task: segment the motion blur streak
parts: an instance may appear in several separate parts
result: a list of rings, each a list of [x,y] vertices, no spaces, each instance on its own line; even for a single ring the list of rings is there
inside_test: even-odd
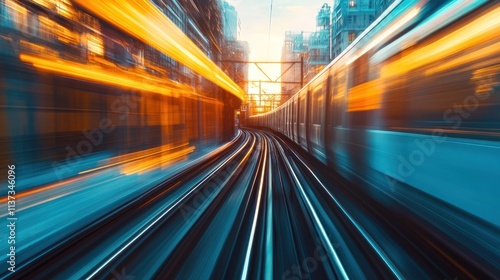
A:
[[[338,270],[338,274],[340,274],[336,276],[340,279],[350,279],[344,267],[343,263],[340,259],[337,252],[334,248],[330,239],[326,231],[319,218],[314,206],[313,206],[304,189],[304,187],[301,183],[291,165],[282,150],[280,150],[285,161],[290,170],[292,176],[295,181],[298,188],[300,194],[304,199],[307,205],[307,210],[310,211],[312,217],[314,221],[314,226],[317,230],[323,243],[329,254],[333,256],[334,261],[336,270]]]
[[[183,149],[172,153],[164,154],[157,158],[156,157],[145,159],[143,159],[138,162],[134,162],[125,164],[122,168],[122,173],[129,175],[136,173],[140,173],[146,171],[144,170],[152,169],[158,166],[163,166],[161,167],[169,166],[169,161],[175,160],[179,160],[189,154],[193,152],[195,148],[193,147],[187,147]]]
[[[444,244],[435,236],[441,232],[418,218],[400,199],[390,196],[374,198],[309,156],[297,146],[281,137],[265,132],[246,130],[228,145],[176,170],[156,181],[157,185],[138,195],[127,196],[106,206],[115,210],[98,215],[95,209],[89,209],[93,218],[82,224],[82,229],[64,238],[52,234],[64,234],[68,229],[58,228],[52,233],[51,247],[45,251],[42,247],[34,248],[40,255],[22,263],[15,275],[21,278],[51,278],[106,279],[124,271],[131,277],[141,276],[145,279],[192,279],[209,278],[232,279],[293,279],[297,278],[326,279],[407,279],[413,276],[418,279],[452,279],[457,275],[466,275],[475,278],[487,278],[488,272],[482,271],[482,266],[493,261],[499,252],[494,253],[489,261],[475,263],[461,257],[456,251],[464,248],[465,236],[455,235]],[[43,209],[52,209],[67,200],[75,202],[63,208],[67,211],[76,206],[81,207],[96,199],[105,200],[115,196],[115,179],[104,184],[93,188],[94,197],[81,195],[82,190],[70,192],[64,197],[53,195],[40,206],[24,210],[26,217],[43,214]],[[81,219],[63,211],[56,219]],[[117,189],[124,191],[131,189],[126,181]],[[34,238],[35,233],[27,229],[22,232],[29,238]],[[142,179],[151,178],[150,172],[137,176]],[[489,254],[495,248],[477,247]],[[393,200],[392,204],[386,206],[385,199]],[[280,238],[269,238],[271,232]],[[40,240],[45,240],[49,236],[45,233]],[[450,218],[449,213],[440,213]]]
[[[66,181],[56,183],[41,187],[22,192],[17,194],[16,197],[19,198],[35,194],[55,188],[76,182],[77,181],[84,180],[88,177],[83,176],[79,176],[79,177],[71,179],[65,180]],[[0,199],[0,203],[6,202],[8,197],[4,197]]]
[[[0,195],[0,209],[14,210],[11,201],[15,194],[16,228],[15,273],[0,269],[0,279],[180,279],[497,279],[500,274],[500,204],[500,172],[500,1],[398,0],[341,54],[293,96],[273,111],[248,118],[246,123],[262,130],[236,127],[235,116],[241,108],[241,91],[207,58],[222,56],[213,36],[194,38],[199,50],[153,4],[145,0],[115,1],[53,0],[0,0],[0,127],[0,166],[15,165],[17,188]],[[0,263],[5,264],[14,258],[7,242],[0,243]],[[194,26],[200,34],[212,26]],[[188,1],[190,6],[209,1]]]
[[[409,22],[419,14],[421,8],[414,8],[406,14],[402,16],[395,22],[388,27],[380,34],[375,38],[366,46],[363,47],[362,51],[359,52],[345,63],[349,65],[361,56],[379,44],[389,36],[395,32],[406,26]]]
[[[276,109],[249,118],[249,125],[258,128],[268,128],[286,137],[307,153],[336,171],[357,187],[352,193],[357,199],[375,201],[381,205],[368,207],[370,213],[376,213],[386,207],[392,210],[379,212],[394,229],[406,231],[406,237],[419,242],[405,248],[405,255],[414,260],[420,259],[416,268],[403,255],[393,254],[394,247],[388,249],[386,240],[373,231],[371,218],[358,218],[358,210],[335,203],[357,231],[351,235],[359,236],[370,246],[365,246],[365,252],[369,251],[389,269],[391,277],[401,278],[426,279],[427,269],[419,270],[426,264],[438,264],[439,269],[456,271],[446,278],[497,279],[500,274],[500,222],[498,198],[500,194],[498,168],[500,164],[500,1],[443,1],[439,0],[417,1],[408,0],[394,3],[347,48],[305,86]],[[322,193],[335,201],[342,199],[340,195],[331,196],[331,184],[325,184]],[[321,221],[326,226],[333,217],[331,213]],[[421,249],[434,251],[431,255],[417,253]],[[347,261],[342,263],[348,272],[351,262]],[[338,253],[340,259],[347,258],[339,248]],[[412,270],[403,269],[407,265],[416,269]],[[360,262],[363,272],[368,269]],[[320,219],[322,211],[315,211]]]
[[[472,47],[484,44],[497,36],[500,28],[500,7],[497,7],[479,18],[453,31],[436,41],[420,47],[403,56],[402,58],[386,66],[382,70],[382,76],[387,77],[394,75],[401,75],[424,65],[429,64],[438,60],[444,60],[450,56],[458,53]],[[488,51],[482,51],[483,55]]]
[[[5,265],[9,260],[11,270],[1,269],[0,279],[55,279],[57,273],[43,273],[23,277],[19,270],[29,271],[38,262],[53,262],[50,252],[62,250],[88,233],[88,229],[122,219],[112,213],[133,213],[137,223],[112,228],[112,232],[97,230],[95,234],[126,233],[117,238],[89,247],[83,246],[78,254],[91,253],[97,257],[66,265],[70,273],[60,274],[63,279],[82,279],[100,265],[136,236],[151,223],[161,210],[169,206],[178,207],[183,194],[192,197],[197,190],[192,184],[197,174],[197,164],[208,165],[227,153],[224,143],[229,142],[237,135],[234,125],[235,110],[240,108],[243,91],[208,58],[222,56],[221,39],[223,34],[213,30],[211,24],[218,26],[222,19],[218,14],[210,20],[190,20],[184,35],[149,1],[122,1],[121,12],[117,2],[95,1],[77,5],[73,0],[0,0],[0,167],[3,175],[7,166],[17,185],[0,194],[0,208],[10,210],[0,213],[0,217],[19,221],[11,231],[11,241],[0,243],[0,262]],[[200,5],[218,11],[219,3],[201,1]],[[87,5],[108,8],[102,13],[81,6]],[[120,17],[120,27],[112,22],[113,13]],[[0,185],[6,185],[7,176],[1,176]],[[163,190],[165,180],[174,180]],[[193,180],[183,185],[187,177]],[[110,9],[108,5],[115,5],[116,10]]]
[[[500,41],[495,43],[478,50],[474,50],[470,52],[453,59],[451,59],[437,66],[429,68],[425,73],[427,75],[432,75],[438,72],[446,71],[461,65],[464,65],[475,61],[483,57],[493,56],[498,53],[498,51],[500,48]],[[500,63],[500,57],[498,57],[496,63]],[[499,73],[498,68],[495,72]]]
[[[261,201],[263,198],[263,189],[265,186],[266,168],[268,164],[268,151],[267,146],[268,144],[266,140],[263,143],[264,154],[262,155],[262,159],[261,164],[258,165],[261,170],[261,174],[259,180],[259,187],[257,197],[256,207],[257,207],[253,218],[249,241],[249,245],[248,245],[245,257],[244,265],[241,277],[241,279],[248,279],[249,266],[252,250],[252,246],[254,242],[256,229],[261,205]]]
[[[403,275],[397,268],[384,251],[363,227],[354,219],[352,217],[346,210],[339,201],[332,193],[325,184],[322,183],[320,179],[316,176],[314,171],[310,169],[306,163],[301,160],[297,154],[295,155],[312,175],[318,183],[325,191],[328,195],[342,212],[363,236],[384,262],[387,266],[392,272],[397,279],[404,279]]]
[[[161,158],[160,162],[166,162],[173,159],[179,158],[188,154],[194,151],[196,147],[187,147],[182,150],[168,154],[172,150],[177,149],[189,145],[187,144],[183,145],[180,145],[176,147],[170,147],[170,145],[166,145],[136,152],[109,158],[103,161],[108,163],[102,166],[80,172],[79,174],[83,174],[123,164],[144,159],[145,158],[155,156],[160,156]],[[126,174],[128,172],[122,171]]]
[[[244,100],[244,91],[233,81],[211,60],[202,52],[198,48],[183,32],[163,14],[148,0],[127,1],[105,0],[90,1],[84,0],[75,0],[75,2],[98,15],[100,15],[113,24],[119,27],[123,30],[151,45],[185,65],[206,78],[230,92],[240,99]]]
[[[32,63],[35,67],[67,76],[116,86],[129,88],[137,90],[145,90],[152,92],[163,94],[168,96],[177,95],[181,92],[187,95],[192,94],[192,90],[183,90],[181,85],[171,82],[170,83],[165,80],[155,79],[145,76],[137,76],[130,72],[121,71],[119,72],[113,72],[108,69],[104,69],[101,67],[88,65],[84,65],[69,61],[65,61],[61,59],[54,60],[53,57],[42,58],[23,54],[20,54],[20,60],[28,63]]]

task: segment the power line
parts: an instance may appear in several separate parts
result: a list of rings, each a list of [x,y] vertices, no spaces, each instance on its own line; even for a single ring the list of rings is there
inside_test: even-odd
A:
[[[272,16],[273,4],[273,0],[271,0],[270,11],[269,23],[268,38],[268,43],[267,54],[267,58],[269,58],[270,39],[271,32]]]

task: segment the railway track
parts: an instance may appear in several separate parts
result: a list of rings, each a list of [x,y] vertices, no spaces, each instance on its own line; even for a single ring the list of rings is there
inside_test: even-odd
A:
[[[275,135],[257,130],[243,130],[233,141],[200,159],[147,192],[111,210],[105,215],[66,238],[53,248],[22,264],[11,278],[38,279],[117,279],[125,277],[140,279],[418,279],[452,279],[463,275],[481,278],[491,276],[454,255],[453,251],[435,246],[435,239],[423,232],[417,232],[419,224],[408,221],[394,224],[394,220],[405,216],[401,213],[391,213],[366,195],[355,192],[348,183],[296,150],[291,145]]]

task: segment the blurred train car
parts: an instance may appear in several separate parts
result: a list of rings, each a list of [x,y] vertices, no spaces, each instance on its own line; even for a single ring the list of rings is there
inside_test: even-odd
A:
[[[249,125],[268,127],[285,135],[321,161],[334,167],[347,178],[371,189],[393,192],[403,187],[416,190],[481,218],[500,227],[497,199],[500,195],[500,30],[500,4],[496,1],[430,1],[397,1],[319,74],[277,110],[249,118]]]
[[[66,168],[58,174],[66,177],[76,174],[89,166],[71,164],[96,155],[111,157],[143,151],[154,151],[159,155],[171,154],[190,147],[220,144],[234,136],[234,127],[231,122],[235,108],[239,108],[240,98],[235,93],[222,88],[200,75],[193,74],[191,79],[181,75],[190,70],[152,46],[102,18],[68,0],[46,1],[26,1],[0,0],[0,137],[0,165],[13,164],[21,166],[29,173],[29,166],[52,164],[54,168]],[[226,76],[219,79],[230,79]]]

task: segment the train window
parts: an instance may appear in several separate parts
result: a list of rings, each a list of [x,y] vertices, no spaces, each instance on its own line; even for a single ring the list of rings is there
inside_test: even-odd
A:
[[[408,89],[406,79],[403,77],[398,77],[391,80],[385,80],[384,105],[384,118],[386,122],[388,127],[404,127],[406,124],[407,115],[408,111]]]
[[[345,68],[338,70],[336,74],[336,78],[333,86],[334,88],[335,95],[333,96],[335,105],[334,110],[334,126],[343,126],[343,118],[345,107],[346,84],[346,72]]]
[[[27,9],[16,3],[18,1],[6,0],[4,4],[6,9],[6,12],[4,21],[5,21],[4,25],[6,26],[15,28],[23,32],[28,33],[28,13]]]
[[[334,121],[335,113],[335,109],[334,98],[336,93],[335,89],[336,77],[336,71],[335,73],[331,73],[328,78],[329,79],[329,83],[330,85],[327,90],[329,90],[329,95],[327,95],[329,99],[327,100],[325,105],[327,110],[326,113],[325,119],[326,125],[330,126],[333,125]]]
[[[353,62],[351,65],[352,81],[352,87],[359,85],[368,81],[369,70],[368,63],[368,55],[364,54]]]
[[[33,13],[29,13],[28,18],[28,31],[31,36],[39,37],[39,24],[38,17],[37,15]]]
[[[76,13],[68,0],[59,0],[57,1],[56,2],[56,9],[57,13],[69,19],[73,19],[74,18]]]
[[[305,123],[306,115],[306,111],[307,106],[305,100],[306,102],[305,96],[305,92],[303,92],[300,97],[299,100],[299,107],[300,105],[299,114],[299,123]]]
[[[324,98],[326,87],[326,82],[324,85],[322,84],[317,85],[312,94],[311,100],[312,110],[311,115],[312,113],[312,123],[315,124],[321,124],[322,122],[322,115],[324,111],[323,106]]]
[[[143,66],[144,64],[144,50],[137,48],[131,48],[130,51],[132,55],[134,61],[139,65]]]
[[[98,19],[86,13],[80,11],[80,15],[79,22],[86,26],[98,31],[102,30],[101,29],[100,23]]]
[[[78,45],[79,41],[79,35],[71,30],[59,24],[56,24],[56,34],[58,41],[70,45]]]
[[[352,43],[356,38],[357,35],[356,32],[349,32],[348,35],[348,44]]]
[[[54,41],[55,37],[53,31],[55,28],[55,24],[56,23],[44,16],[39,15],[38,17],[39,25],[39,37],[42,39],[49,41]]]
[[[424,77],[420,76],[417,81],[417,73],[414,74],[408,89],[409,93],[406,97],[409,121],[408,125],[418,129],[440,128],[445,129],[452,135],[465,135],[477,137],[486,137],[491,132],[491,136],[495,135],[500,121],[500,115],[496,109],[500,103],[498,92],[500,81],[500,64],[466,71],[457,70],[451,73],[445,72],[441,74]],[[483,133],[477,133],[473,131],[483,131]]]
[[[91,34],[87,34],[87,38],[88,50],[90,53],[102,56],[104,55],[104,45],[102,37],[98,35]]]

